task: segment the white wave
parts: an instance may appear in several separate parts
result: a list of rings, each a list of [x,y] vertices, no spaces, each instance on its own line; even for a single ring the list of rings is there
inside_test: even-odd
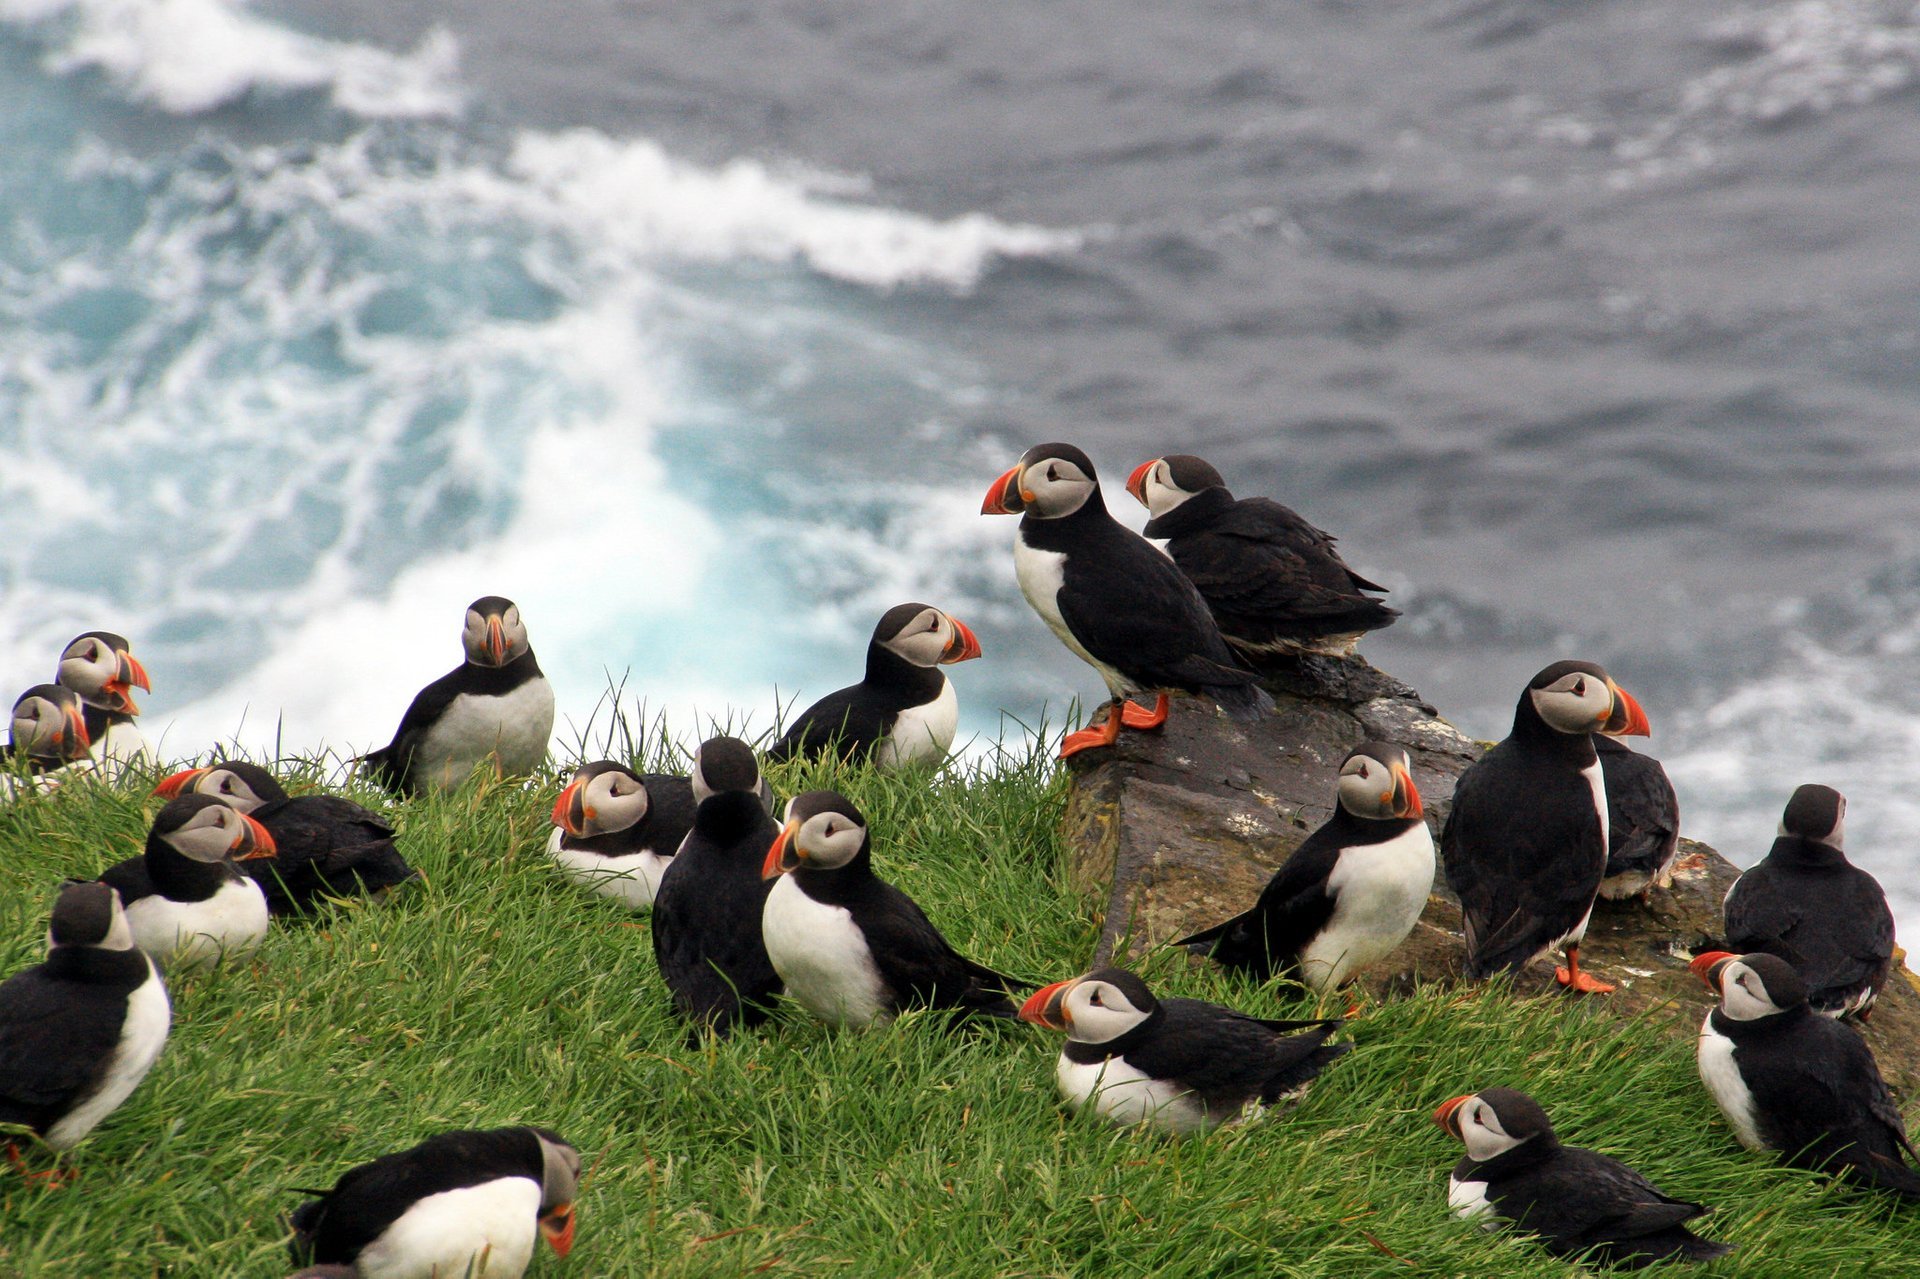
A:
[[[135,100],[175,115],[197,115],[255,93],[326,92],[337,108],[361,117],[451,117],[461,112],[463,95],[457,81],[458,46],[444,29],[433,29],[411,52],[395,53],[366,44],[330,40],[289,29],[252,14],[240,0],[0,0],[0,21],[27,26],[50,44],[44,63],[55,75],[95,68]]]
[[[1692,113],[1712,112],[1769,122],[1799,113],[1824,113],[1839,107],[1863,105],[1911,84],[1920,65],[1920,30],[1914,26],[1915,10],[1911,2],[1889,3],[1885,0],[1798,0],[1794,3],[1749,9],[1713,24],[1709,34],[1722,40],[1749,43],[1758,50],[1753,58],[1706,73],[1689,82],[1682,91],[1682,110]]]

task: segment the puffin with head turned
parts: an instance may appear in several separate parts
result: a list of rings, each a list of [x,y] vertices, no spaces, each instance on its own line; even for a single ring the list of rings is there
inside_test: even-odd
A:
[[[664,872],[694,823],[695,801],[690,778],[661,774],[640,774],[616,761],[604,760],[582,765],[557,798],[552,815],[554,828],[547,850],[569,879],[637,911],[652,906]]]
[[[1765,858],[1742,874],[1729,891],[1723,906],[1727,944],[1736,953],[1771,953],[1792,964],[1808,987],[1811,1007],[1828,1016],[1867,1015],[1892,970],[1895,924],[1884,890],[1874,876],[1850,862],[1844,852],[1845,797],[1831,787],[1810,784],[1797,787],[1783,812],[1777,837]]]
[[[966,625],[942,610],[920,603],[904,603],[889,609],[876,625],[867,651],[865,676],[861,682],[828,695],[806,709],[765,753],[774,763],[831,752],[851,760],[871,759],[876,766],[886,770],[914,764],[938,764],[946,758],[958,725],[958,706],[951,682],[938,667],[981,656],[981,644]]]
[[[1564,947],[1568,965],[1555,971],[1558,982],[1580,993],[1609,993],[1615,988],[1579,970],[1578,952],[1605,869],[1609,844],[1609,817],[1602,770],[1591,736],[1600,731],[1645,736],[1649,726],[1642,708],[1595,663],[1561,660],[1537,673],[1519,697],[1512,732],[1460,775],[1440,844],[1447,882],[1461,901],[1467,950],[1467,975],[1475,980],[1518,970],[1548,948]]]
[[[46,792],[73,778],[91,772],[95,766],[90,754],[91,739],[86,725],[84,704],[73,690],[52,683],[30,687],[16,701],[11,711],[7,771],[23,770],[27,776],[0,776],[0,798],[10,798],[22,790]]]
[[[264,826],[209,795],[189,794],[170,800],[155,817],[142,855],[111,866],[99,878],[119,892],[136,945],[174,971],[210,966],[224,957],[243,958],[259,947],[268,930],[269,913],[264,892],[237,864],[237,860],[274,857],[275,844]]]
[[[129,764],[152,764],[156,757],[137,725],[138,707],[131,697],[132,689],[151,691],[150,679],[143,665],[133,656],[128,639],[115,633],[90,630],[74,638],[63,650],[57,663],[56,682],[78,694],[85,706],[93,760],[117,771]]]
[[[531,773],[546,757],[555,714],[555,696],[535,657],[518,606],[504,597],[490,596],[476,600],[467,608],[462,639],[466,656],[463,665],[420,690],[408,708],[390,744],[362,757],[381,786],[402,797],[428,790],[448,791],[458,787],[481,763],[489,763],[503,775],[517,776]]]
[[[1230,718],[1250,723],[1272,708],[1272,700],[1234,656],[1201,595],[1175,563],[1146,540],[1111,518],[1089,457],[1075,446],[1058,443],[1035,446],[989,487],[982,514],[1022,514],[1015,542],[1015,572],[1028,603],[1062,642],[1100,674],[1113,700],[1105,723],[1067,735],[1059,753],[1063,759],[1091,747],[1113,745],[1122,727],[1149,729],[1164,725],[1170,707],[1166,690],[1178,689],[1212,698]],[[1133,694],[1155,692],[1155,709],[1146,712],[1128,700]]]
[[[1386,589],[1353,572],[1337,554],[1334,538],[1282,504],[1266,498],[1235,499],[1215,467],[1192,455],[1167,455],[1139,465],[1130,476],[1126,489],[1152,514],[1143,535],[1165,540],[1167,552],[1199,590],[1229,644],[1245,659],[1258,665],[1263,659],[1306,652],[1345,655],[1363,633],[1390,625],[1400,614],[1366,592],[1384,593]]]

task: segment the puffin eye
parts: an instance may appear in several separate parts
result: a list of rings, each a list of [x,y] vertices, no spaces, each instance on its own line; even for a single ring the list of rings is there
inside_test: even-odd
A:
[[[1056,467],[1049,465],[1046,478],[1050,481],[1058,480],[1059,476]]]
[[[1584,697],[1586,692],[1586,685],[1584,679],[1577,681],[1572,690],[1573,694],[1578,697]]]

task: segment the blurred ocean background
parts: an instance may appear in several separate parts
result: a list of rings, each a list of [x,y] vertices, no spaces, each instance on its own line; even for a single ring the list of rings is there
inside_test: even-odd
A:
[[[906,598],[944,605],[977,629],[988,656],[954,671],[970,731],[988,740],[1102,694],[1018,598],[1008,550],[1014,523],[976,514],[986,484],[1032,442],[1064,438],[1095,456],[1117,515],[1144,518],[1120,486],[1133,464],[1166,451],[1206,455],[1242,495],[1271,494],[1330,530],[1407,615],[1362,648],[1478,737],[1502,736],[1524,679],[1558,655],[1596,658],[1647,705],[1690,832],[1745,863],[1763,852],[1791,787],[1819,779],[1850,794],[1850,851],[1889,883],[1910,926],[1920,913],[1920,10],[1864,0],[1422,0],[1041,4],[986,10],[916,0],[635,5],[602,0],[0,0],[0,665],[13,691],[49,677],[60,644],[91,626],[126,632],[157,680],[144,723],[174,757],[224,742],[353,752],[384,743],[413,691],[457,663],[460,610],[487,592],[519,600],[572,741],[611,679],[674,719],[771,711],[854,680],[874,618]]]

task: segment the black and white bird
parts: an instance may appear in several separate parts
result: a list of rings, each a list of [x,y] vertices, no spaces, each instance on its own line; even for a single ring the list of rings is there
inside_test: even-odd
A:
[[[275,776],[261,765],[235,760],[176,772],[158,783],[154,792],[169,799],[185,793],[207,795],[256,820],[271,835],[277,854],[270,859],[243,861],[240,867],[261,886],[271,915],[290,915],[308,912],[328,896],[373,895],[419,876],[394,845],[395,831],[383,817],[343,797],[323,794],[290,796]]]
[[[1850,1026],[1812,1011],[1805,983],[1789,963],[1774,955],[1709,952],[1696,956],[1689,965],[1721,1000],[1704,1021],[1697,1044],[1698,1073],[1743,1147],[1753,1151],[1774,1150],[1791,1166],[1825,1171],[1911,1199],[1920,1199],[1920,1175],[1908,1161],[1916,1157],[1901,1114],[1867,1044]]]
[[[995,480],[982,505],[983,514],[1023,514],[1015,541],[1016,576],[1030,605],[1063,644],[1099,672],[1113,699],[1105,724],[1067,735],[1059,752],[1063,759],[1089,747],[1113,745],[1122,727],[1149,729],[1164,724],[1170,706],[1165,690],[1179,689],[1211,698],[1233,719],[1251,722],[1273,707],[1253,673],[1238,663],[1194,584],[1165,554],[1110,516],[1091,461],[1079,448],[1057,442],[1028,449],[1019,463]],[[1127,701],[1133,694],[1156,692],[1155,708],[1149,713]]]
[[[1019,984],[958,954],[910,897],[878,876],[872,867],[870,830],[857,807],[833,791],[809,791],[795,797],[788,804],[785,823],[766,855],[762,875],[775,881],[764,905],[762,932],[769,958],[790,996],[828,1024],[860,1026],[888,1021],[909,1007],[952,1009],[963,1014],[1015,1018],[1018,1012],[1008,996]]]
[[[361,1279],[520,1279],[541,1238],[563,1259],[572,1248],[581,1159],[575,1147],[545,1128],[523,1126],[445,1133],[349,1170],[328,1190],[291,1213],[294,1262],[346,1267]]]
[[[1667,1260],[1705,1262],[1733,1251],[1732,1247],[1694,1235],[1684,1224],[1711,1211],[1701,1205],[1667,1197],[1630,1166],[1606,1155],[1560,1143],[1544,1110],[1527,1094],[1499,1087],[1450,1099],[1435,1112],[1435,1122],[1464,1143],[1467,1152],[1449,1175],[1449,1205],[1458,1216],[1492,1229],[1503,1221],[1532,1234],[1556,1257],[1636,1269]]]
[[[1058,1084],[1067,1103],[1119,1125],[1141,1124],[1177,1135],[1241,1121],[1298,1092],[1353,1045],[1326,1042],[1343,1023],[1339,1020],[1279,1021],[1257,1019],[1219,1005],[1183,998],[1157,999],[1135,973],[1110,966],[1036,990],[1019,1011],[1020,1018],[1069,1036],[1057,1064]]]
[[[484,762],[506,775],[530,774],[546,757],[555,714],[555,696],[535,657],[517,605],[503,597],[489,596],[475,601],[468,607],[462,639],[467,658],[460,667],[423,688],[408,708],[390,744],[363,757],[379,784],[401,796],[455,789]]]
[[[157,966],[136,945],[119,898],[111,887],[97,882],[69,882],[62,887],[51,914],[46,961],[11,975],[0,987],[0,1123],[24,1126],[55,1151],[68,1150],[119,1107],[144,1079],[162,1051],[171,1029],[171,1006]]]
[[[1595,663],[1561,660],[1539,672],[1520,695],[1511,733],[1460,775],[1440,845],[1447,882],[1462,902],[1469,978],[1477,980],[1521,968],[1546,949],[1564,946],[1568,965],[1556,971],[1556,980],[1577,992],[1610,993],[1614,988],[1579,970],[1578,952],[1605,869],[1609,842],[1609,816],[1602,772],[1592,734],[1604,731],[1622,735],[1645,735],[1649,730],[1644,710]]]
[[[1895,924],[1884,890],[1874,876],[1850,862],[1844,852],[1845,797],[1830,787],[1810,784],[1797,787],[1784,810],[1777,837],[1767,855],[1735,881],[1724,902],[1726,944],[1737,953],[1772,953],[1792,964],[1808,987],[1811,1007],[1827,1016],[1867,1015],[1893,967]]]
[[[35,685],[21,694],[12,707],[6,775],[0,775],[0,800],[23,792],[45,792],[94,770],[83,702],[75,692],[56,684]]]
[[[86,707],[91,757],[115,776],[129,764],[152,764],[156,757],[137,725],[139,710],[131,695],[133,689],[152,691],[148,673],[132,653],[128,639],[106,631],[90,631],[74,638],[63,650],[57,663],[56,682],[78,694]]]
[[[651,907],[666,869],[694,823],[695,802],[690,778],[662,774],[640,774],[613,760],[584,763],[558,796],[552,814],[554,828],[547,850],[568,878],[637,911]]]
[[[1591,738],[1601,763],[1609,816],[1609,843],[1607,863],[1600,887],[1600,896],[1612,901],[1638,896],[1644,900],[1653,889],[1670,887],[1679,838],[1679,806],[1676,791],[1659,760],[1634,750],[1612,736],[1597,733]]]
[[[209,966],[226,957],[244,958],[258,948],[268,932],[269,913],[263,889],[238,866],[237,860],[273,857],[276,851],[272,837],[260,823],[207,795],[191,794],[172,799],[156,814],[143,854],[112,866],[99,877],[119,892],[136,945],[174,972]]]
[[[1257,666],[1263,659],[1304,652],[1346,654],[1363,633],[1390,625],[1400,614],[1367,592],[1384,593],[1387,589],[1357,574],[1343,562],[1335,548],[1335,539],[1284,505],[1267,498],[1235,499],[1214,467],[1192,455],[1171,455],[1146,461],[1131,474],[1126,489],[1151,512],[1144,536],[1165,540],[1167,552],[1198,588],[1230,646]]]
[[[1340,986],[1354,973],[1390,953],[1411,932],[1427,902],[1434,881],[1435,851],[1406,749],[1386,743],[1366,742],[1352,750],[1341,763],[1334,816],[1308,836],[1272,877],[1251,910],[1178,942],[1263,982],[1277,971],[1323,994]]]
[[[737,738],[722,736],[707,740],[696,753],[690,782],[698,802],[691,830],[661,877],[653,904],[652,937],[656,958],[679,1015],[724,1037],[736,1026],[764,1022],[781,985],[762,938],[761,917],[772,884],[762,879],[762,864],[780,829],[767,810],[762,777],[752,749]]]
[[[887,611],[876,626],[867,650],[865,675],[861,682],[837,691],[808,707],[767,751],[767,759],[776,762],[833,752],[844,758],[871,761],[882,770],[944,761],[958,727],[958,702],[951,683],[939,667],[981,656],[981,646],[969,627],[942,610],[920,603],[903,603]]]

